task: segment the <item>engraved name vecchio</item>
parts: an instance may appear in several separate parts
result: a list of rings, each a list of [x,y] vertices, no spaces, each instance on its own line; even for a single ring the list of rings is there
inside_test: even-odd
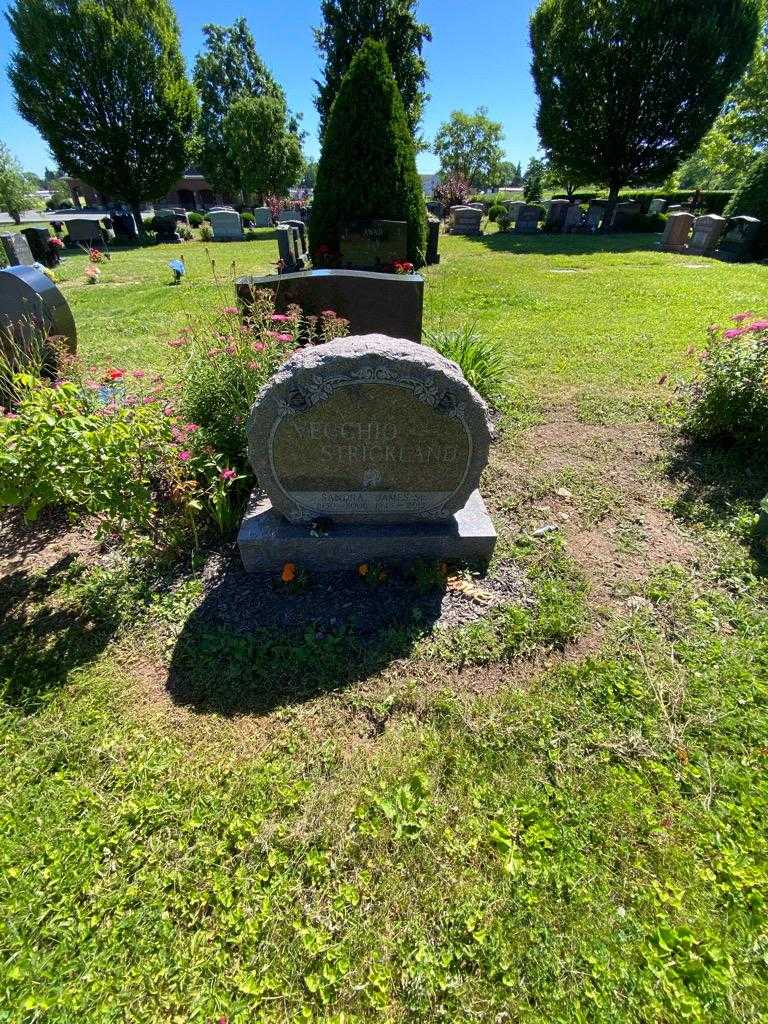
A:
[[[392,421],[367,420],[363,421],[338,421],[334,422],[296,421],[290,426],[296,440],[315,449],[322,457],[338,464],[377,463],[423,463],[428,464],[461,462],[466,459],[466,450],[437,437],[415,437]]]

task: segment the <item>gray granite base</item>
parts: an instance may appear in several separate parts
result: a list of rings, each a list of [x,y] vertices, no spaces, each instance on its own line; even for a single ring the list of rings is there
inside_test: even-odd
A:
[[[238,536],[238,544],[246,572],[279,571],[287,561],[306,569],[325,570],[352,568],[367,562],[382,562],[386,564],[410,563],[420,559],[487,563],[492,556],[497,536],[482,498],[476,489],[465,504],[448,522],[387,525],[342,523],[330,525],[327,533],[314,537],[309,525],[290,523],[272,509],[271,502],[257,491],[252,494]]]

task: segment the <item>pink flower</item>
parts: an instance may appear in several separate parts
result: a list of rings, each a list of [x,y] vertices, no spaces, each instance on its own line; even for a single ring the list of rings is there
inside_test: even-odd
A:
[[[255,362],[249,362],[247,365],[250,370],[256,371],[260,369],[259,364]]]
[[[167,417],[173,416],[175,411],[172,405],[166,405],[163,409],[163,414]]]
[[[331,318],[335,318],[337,315],[335,311],[331,310],[324,310],[321,312],[321,316]]]
[[[731,318],[732,321],[738,323],[754,315],[751,311],[734,314]]]
[[[768,319],[754,321],[747,329],[748,331],[757,332],[765,330],[768,330]]]
[[[234,355],[236,352],[236,346],[232,344],[226,345],[225,352],[229,355]]]
[[[144,397],[142,401],[142,405],[147,405],[152,404],[157,401],[156,397],[151,395],[147,395],[149,396]]]
[[[124,405],[129,406],[133,406],[137,405],[139,400],[137,396],[133,395],[127,395],[124,401]]]
[[[239,311],[237,306],[227,306],[223,308],[223,314],[228,315],[237,315]]]
[[[293,335],[286,333],[280,333],[276,335],[276,340],[282,343],[288,343],[293,341]]]
[[[132,377],[138,380],[143,379],[146,375],[144,371],[140,370],[133,370],[132,373]]]
[[[208,357],[212,358],[218,356],[216,355],[220,354],[221,349],[217,348],[211,348],[207,353]]]
[[[188,423],[183,426],[186,431],[191,433],[199,430],[199,425],[192,423]]]
[[[264,351],[266,347],[264,343],[260,342],[254,342],[251,347],[253,351],[259,352]]]
[[[180,348],[187,344],[187,339],[183,338],[178,338],[168,342],[169,347],[176,349]]]
[[[7,413],[6,411],[4,418],[9,420],[13,420],[17,418],[18,418],[18,414],[14,413],[15,412],[8,411]]]
[[[729,340],[741,337],[747,330],[744,328],[731,328],[733,329],[726,330],[723,335],[724,338]]]
[[[266,331],[266,336],[271,338],[276,339],[279,337],[279,333],[274,331]]]
[[[290,319],[287,315],[283,314],[276,313],[271,315],[271,320],[277,322],[286,322]]]
[[[96,380],[88,379],[84,381],[85,387],[91,390],[99,390],[100,385]]]
[[[178,453],[178,457],[180,461],[185,462],[189,461],[191,457],[191,453],[187,450],[183,450]]]
[[[230,469],[224,469],[219,474],[221,479],[225,480],[230,480],[234,479],[237,475],[235,470]]]

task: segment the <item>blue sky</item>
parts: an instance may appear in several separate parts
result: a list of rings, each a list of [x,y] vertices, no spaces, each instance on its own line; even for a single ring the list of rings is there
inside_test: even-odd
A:
[[[422,132],[429,141],[454,109],[474,110],[478,105],[487,105],[490,116],[504,124],[506,156],[524,164],[538,150],[534,123],[536,103],[529,70],[528,21],[536,0],[483,0],[477,4],[459,0],[419,0],[419,18],[432,26],[433,42],[424,48],[430,74],[428,89],[432,97],[426,108]],[[197,0],[176,0],[175,6],[181,29],[183,50],[190,69],[202,44],[202,26],[209,22],[228,25],[241,14],[247,18],[259,52],[285,90],[291,110],[304,113],[303,124],[308,133],[305,150],[309,156],[318,156],[317,119],[313,103],[315,78],[319,78],[319,64],[311,29],[320,23],[320,0],[258,0],[247,5],[240,0],[219,0],[214,5]],[[0,75],[0,136],[27,169],[39,173],[52,162],[43,139],[18,115],[6,74]],[[12,37],[4,17],[0,26],[0,59],[5,68],[12,48]],[[418,158],[419,170],[426,173],[439,169],[433,153],[423,151]]]

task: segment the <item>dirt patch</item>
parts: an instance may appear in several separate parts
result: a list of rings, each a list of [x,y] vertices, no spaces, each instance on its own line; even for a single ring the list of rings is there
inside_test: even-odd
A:
[[[27,523],[18,509],[3,509],[0,521],[0,578],[21,570],[27,573],[45,570],[69,556],[95,558],[99,551],[99,544],[94,537],[95,524],[84,522],[71,524],[65,514],[58,510],[45,510],[34,523]]]
[[[501,477],[513,488],[513,480],[523,482],[516,496],[508,494],[501,502],[498,488],[494,488],[493,515],[505,519],[510,534],[530,532],[534,537],[555,531],[564,537],[566,549],[582,568],[589,582],[593,604],[621,604],[645,582],[657,567],[672,562],[684,564],[697,560],[698,542],[669,511],[681,490],[664,471],[665,442],[658,426],[650,421],[616,425],[582,423],[573,407],[551,410],[546,422],[530,428],[522,438],[511,439],[496,452]]]

